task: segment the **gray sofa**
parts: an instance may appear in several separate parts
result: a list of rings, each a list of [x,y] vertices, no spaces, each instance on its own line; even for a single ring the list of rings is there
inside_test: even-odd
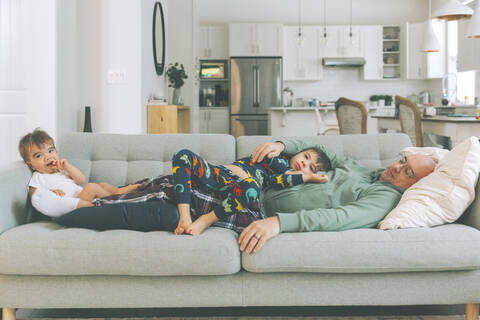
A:
[[[31,174],[26,165],[20,162],[0,168],[0,305],[5,319],[15,319],[15,308],[123,308],[170,307],[390,305],[467,304],[468,319],[474,319],[480,300],[480,209],[475,201],[462,222],[426,229],[408,229],[387,231],[362,229],[339,232],[285,233],[269,241],[259,253],[248,255],[240,252],[236,242],[237,234],[229,229],[210,228],[197,237],[175,235],[161,231],[144,233],[124,230],[98,231],[62,227],[50,221],[32,221],[27,199],[27,184]],[[190,148],[213,163],[221,164],[249,154],[258,143],[280,139],[266,136],[234,138],[228,135],[145,135],[71,134],[60,139],[57,145],[61,154],[79,168],[94,182],[107,181],[114,185],[121,185],[141,178],[171,172],[170,160],[174,151],[181,147]],[[391,163],[401,149],[411,145],[409,138],[402,134],[303,137],[323,144],[339,155],[349,155],[368,167],[383,167]]]

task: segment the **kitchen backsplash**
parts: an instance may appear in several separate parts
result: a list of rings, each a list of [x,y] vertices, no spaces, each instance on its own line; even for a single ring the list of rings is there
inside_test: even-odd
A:
[[[304,99],[318,98],[322,101],[330,101],[335,100],[342,96],[356,100],[367,101],[371,95],[377,94],[409,96],[413,93],[417,94],[421,91],[428,89],[433,96],[433,102],[439,102],[441,97],[441,79],[427,80],[388,80],[370,81],[360,80],[360,71],[358,68],[346,69],[336,68],[329,70],[324,68],[323,80],[319,81],[285,81],[284,86],[291,88],[294,93],[295,98],[306,98]]]

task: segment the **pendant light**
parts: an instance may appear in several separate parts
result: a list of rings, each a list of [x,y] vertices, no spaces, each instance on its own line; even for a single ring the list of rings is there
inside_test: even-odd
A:
[[[444,4],[440,6],[437,10],[434,11],[432,15],[434,19],[449,21],[454,21],[466,19],[470,19],[473,13],[472,9],[466,5],[462,4],[457,0],[445,0]]]
[[[349,35],[349,44],[352,45],[354,44],[353,32],[352,31],[353,9],[353,0],[350,0],[350,18]]]
[[[326,45],[328,40],[327,33],[326,13],[326,1],[328,0],[323,0],[324,8],[323,12],[324,14],[324,21],[323,35],[322,39],[323,45]]]
[[[467,34],[465,35],[469,38],[480,38],[480,0],[476,0],[475,10],[471,20],[470,21],[467,30]]]
[[[431,52],[439,52],[440,50],[440,44],[435,34],[433,27],[431,16],[431,0],[429,0],[429,17],[427,23],[427,24],[424,35],[423,44],[421,50],[421,51],[426,53]]]
[[[303,33],[302,32],[302,0],[298,0],[298,5],[299,13],[298,11],[299,17],[298,29],[297,40],[297,46],[300,47],[304,47],[305,41],[305,37]]]

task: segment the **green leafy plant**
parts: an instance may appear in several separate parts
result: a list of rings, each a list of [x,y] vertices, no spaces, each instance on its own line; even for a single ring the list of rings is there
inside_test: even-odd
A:
[[[369,98],[370,101],[374,102],[379,100],[379,96],[377,95],[371,95]]]
[[[387,106],[391,106],[393,99],[394,98],[390,95],[385,95],[385,105]]]
[[[187,79],[188,77],[186,74],[183,64],[180,64],[177,62],[173,64],[172,63],[170,64],[166,72],[169,82],[169,87],[177,88],[181,88],[184,84],[184,79]]]

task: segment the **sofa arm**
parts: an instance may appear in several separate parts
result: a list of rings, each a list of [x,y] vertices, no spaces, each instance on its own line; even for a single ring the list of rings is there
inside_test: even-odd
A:
[[[462,216],[459,221],[465,224],[476,228],[480,230],[480,178],[476,185],[475,192],[476,196],[474,200],[471,205],[470,205]]]
[[[0,233],[18,225],[25,223],[27,219],[28,183],[32,174],[26,163],[19,161],[4,166],[0,166]]]

